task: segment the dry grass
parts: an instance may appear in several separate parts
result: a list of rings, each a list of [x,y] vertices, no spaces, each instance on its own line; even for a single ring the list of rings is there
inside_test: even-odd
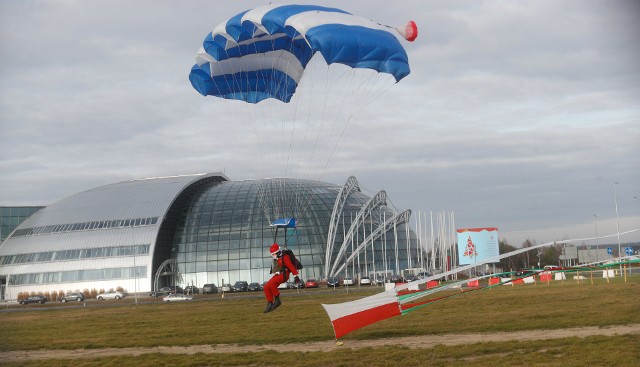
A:
[[[188,303],[164,304],[153,303],[136,305],[129,303],[105,307],[105,303],[88,303],[86,307],[29,307],[29,311],[0,312],[0,350],[75,349],[142,347],[236,343],[250,346],[259,344],[333,340],[333,332],[328,318],[321,307],[321,303],[336,303],[358,298],[373,293],[373,289],[347,293],[343,290],[335,292],[307,290],[298,294],[292,290],[282,295],[283,305],[277,312],[263,314],[264,301],[260,298],[212,297],[207,300]],[[640,323],[640,277],[635,276],[625,283],[620,279],[610,282],[583,282],[579,285],[573,281],[545,283],[536,285],[503,286],[450,298],[410,313],[369,326],[346,336],[345,340],[417,335],[474,332],[491,332],[634,324]],[[382,366],[407,365],[453,366],[466,364],[499,366],[576,365],[625,365],[640,360],[640,343],[637,337],[618,336],[610,337],[573,338],[522,343],[484,343],[452,347],[442,346],[417,350],[386,347],[353,351],[349,349],[333,353],[287,352],[273,357],[268,353],[230,354],[216,355],[200,354],[182,357],[151,354],[141,356],[74,360],[73,365],[203,366],[232,365]],[[46,365],[69,365],[69,361],[46,360]],[[41,365],[37,361],[18,365]]]

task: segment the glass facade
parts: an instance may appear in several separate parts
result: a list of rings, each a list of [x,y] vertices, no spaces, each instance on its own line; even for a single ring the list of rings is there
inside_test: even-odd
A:
[[[117,246],[76,249],[56,251],[49,251],[33,253],[29,253],[14,255],[0,256],[0,265],[49,262],[54,261],[60,261],[86,259],[99,258],[118,257],[136,255],[149,255],[150,244],[143,245],[133,245]]]
[[[274,230],[269,226],[272,221],[285,217],[294,217],[298,219],[297,228],[286,231],[286,245],[293,251],[304,266],[302,273],[303,277],[323,278],[327,235],[334,204],[341,187],[336,185],[315,181],[291,179],[267,179],[250,181],[223,182],[207,187],[191,197],[179,219],[173,240],[171,256],[175,258],[182,278],[178,283],[200,285],[208,283],[221,284],[244,280],[250,282],[264,282],[270,278],[271,258],[267,250],[274,240]],[[379,273],[397,274],[417,261],[416,235],[403,223],[386,232],[351,262],[341,276],[361,276]],[[340,217],[332,258],[336,256],[353,219],[371,197],[356,191],[349,196]],[[389,207],[375,208],[354,235],[354,247],[383,223],[395,214]],[[276,240],[282,246],[285,242],[285,231],[280,228]],[[350,245],[345,256],[350,255],[353,249]]]
[[[20,274],[10,275],[9,283],[13,285],[30,285],[66,283],[93,281],[127,279],[133,279],[137,277],[146,277],[147,268],[142,265],[137,267],[112,268],[100,269],[77,270],[53,272]]]
[[[25,206],[21,207],[0,207],[0,242],[4,241],[18,225],[31,215],[42,208],[42,206]]]
[[[158,217],[150,217],[146,218],[141,218],[117,220],[111,220],[63,224],[37,227],[25,228],[16,231],[12,235],[12,237],[18,237],[45,234],[67,232],[82,231],[98,229],[136,227],[150,225],[154,225],[158,222]]]

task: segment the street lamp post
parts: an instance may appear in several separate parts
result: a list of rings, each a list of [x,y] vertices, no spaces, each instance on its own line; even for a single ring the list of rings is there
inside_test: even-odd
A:
[[[614,195],[615,207],[616,215],[617,235],[618,246],[619,248],[618,257],[621,257],[621,244],[620,239],[619,218],[618,212],[617,195],[617,185],[621,182],[617,181],[614,184]],[[620,264],[620,272],[622,275],[622,264]]]
[[[598,253],[599,249],[599,240],[598,235],[597,220],[598,214],[594,214],[595,231],[596,235],[596,253],[597,261],[599,261],[599,257]]]

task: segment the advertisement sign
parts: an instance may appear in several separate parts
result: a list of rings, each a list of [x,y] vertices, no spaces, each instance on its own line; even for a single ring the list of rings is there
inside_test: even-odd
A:
[[[468,265],[480,262],[499,255],[499,244],[497,228],[493,227],[489,228],[470,228],[457,230],[458,258],[459,265]]]

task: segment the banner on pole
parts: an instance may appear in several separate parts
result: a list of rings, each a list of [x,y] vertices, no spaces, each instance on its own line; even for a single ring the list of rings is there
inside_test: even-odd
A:
[[[488,228],[470,228],[457,230],[457,241],[459,265],[470,265],[476,263],[480,263],[490,258],[499,256],[499,244],[497,228],[492,227]]]

